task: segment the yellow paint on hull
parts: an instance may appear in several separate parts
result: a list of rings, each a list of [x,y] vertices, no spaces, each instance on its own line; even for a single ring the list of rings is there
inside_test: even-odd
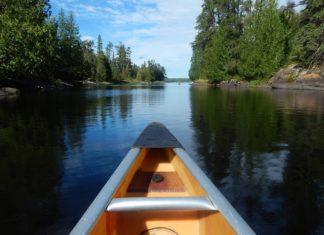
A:
[[[204,235],[221,234],[225,235],[230,234],[237,234],[219,211],[197,210],[173,210],[162,211],[160,210],[146,210],[144,211],[106,211],[101,214],[92,228],[90,234],[132,235],[149,234],[179,234],[184,235],[199,234]],[[208,195],[197,180],[171,148],[155,149],[151,149],[143,148],[127,173],[123,181],[116,190],[113,196],[114,199],[118,198],[141,197],[147,198],[154,197],[207,197]],[[149,179],[154,174],[163,175],[164,179],[160,182],[154,182]]]

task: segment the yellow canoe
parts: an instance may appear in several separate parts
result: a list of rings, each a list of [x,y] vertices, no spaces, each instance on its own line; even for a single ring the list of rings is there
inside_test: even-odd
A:
[[[208,178],[188,155],[174,136],[161,123],[151,123],[142,133],[119,166],[73,229],[70,234],[99,234],[122,235],[179,235],[204,234],[208,235],[217,234],[255,234],[249,226],[236,211]]]

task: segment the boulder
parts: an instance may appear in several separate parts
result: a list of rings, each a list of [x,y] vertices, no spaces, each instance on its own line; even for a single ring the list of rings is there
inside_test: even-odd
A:
[[[7,96],[18,95],[20,93],[19,89],[8,87],[2,87],[4,88],[0,88],[0,96]]]
[[[273,76],[269,82],[272,88],[279,89],[305,89],[310,90],[308,89],[319,90],[324,90],[324,65],[310,68],[301,68],[295,65],[291,65],[286,68],[282,69]]]

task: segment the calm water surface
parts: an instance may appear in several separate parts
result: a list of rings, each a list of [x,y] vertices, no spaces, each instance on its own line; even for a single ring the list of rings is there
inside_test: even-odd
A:
[[[147,124],[153,121],[163,122],[180,141],[193,158],[258,234],[324,234],[324,93],[311,91],[229,90],[220,90],[203,87],[192,87],[187,84],[167,84],[162,86],[144,87],[139,86],[125,87],[109,87],[105,89],[96,89],[48,92],[33,94],[21,94],[18,98],[0,99],[0,234],[67,234],[78,220],[106,181],[121,161],[134,141]]]

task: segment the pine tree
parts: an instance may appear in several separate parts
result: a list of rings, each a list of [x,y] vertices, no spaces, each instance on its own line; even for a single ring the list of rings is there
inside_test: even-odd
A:
[[[106,47],[106,56],[109,62],[112,60],[113,50],[114,46],[112,42],[109,42]]]
[[[201,66],[204,74],[205,74],[205,78],[215,81],[220,81],[224,80],[229,79],[229,73],[227,69],[226,68],[226,64],[228,63],[230,56],[229,50],[228,49],[227,38],[225,37],[225,33],[221,30],[219,30],[213,37],[213,39],[211,43],[211,45],[206,51],[203,57],[203,62]]]
[[[295,3],[289,2],[288,1],[287,6],[282,7],[279,12],[280,14],[281,22],[283,23],[284,31],[284,61],[286,64],[290,63],[293,49],[295,44],[294,40],[297,30],[298,30],[299,16],[294,9],[296,7]]]
[[[275,0],[257,0],[255,3],[255,10],[245,19],[244,26],[244,32],[241,39],[240,44],[241,63],[239,67],[240,76],[246,79],[259,79],[268,78],[273,73],[278,70],[284,61],[284,45],[285,39],[284,28],[280,18]]]
[[[294,52],[295,60],[304,66],[320,65],[323,64],[324,58],[324,2],[321,0],[303,0],[306,5],[305,9],[301,12],[301,18],[298,32],[294,41],[295,43]]]
[[[205,0],[202,6],[202,10],[201,14],[197,17],[196,27],[195,27],[198,32],[194,42],[192,43],[193,53],[191,60],[191,66],[189,72],[189,76],[191,80],[194,80],[204,78],[202,74],[202,70],[201,68],[203,60],[203,56],[206,49],[210,44],[212,37],[216,24],[214,14],[214,9],[215,7],[213,1],[209,0]]]
[[[103,47],[101,35],[99,33],[97,41],[97,54],[100,55],[98,54],[103,54]]]
[[[85,78],[87,78],[91,80],[95,80],[96,70],[96,55],[95,57],[93,46],[94,48],[94,42],[90,40],[86,40],[82,42],[82,47],[84,59],[84,67],[83,65],[84,74]]]
[[[78,27],[75,23],[73,14],[71,12],[68,17],[68,19],[65,15],[63,10],[61,10],[58,17],[58,29],[57,33],[58,43],[58,60],[57,77],[69,81],[74,81],[84,79],[83,70],[84,60],[80,36]]]
[[[107,81],[112,80],[112,73],[110,63],[106,55],[104,54],[103,49],[103,45],[101,36],[100,34],[98,35],[97,46],[96,67],[96,75],[95,77],[96,81]]]
[[[242,33],[242,19],[246,13],[246,12],[250,10],[250,1],[245,2],[238,0],[231,0],[225,1],[219,0],[215,1],[209,0],[205,0],[202,8],[202,12],[197,19],[197,27],[198,33],[192,46],[193,48],[193,53],[189,75],[191,79],[200,79],[220,80],[229,79],[238,76],[239,54],[239,39]],[[222,55],[218,56],[219,53],[226,51],[226,56]],[[214,77],[220,75],[222,77]]]

